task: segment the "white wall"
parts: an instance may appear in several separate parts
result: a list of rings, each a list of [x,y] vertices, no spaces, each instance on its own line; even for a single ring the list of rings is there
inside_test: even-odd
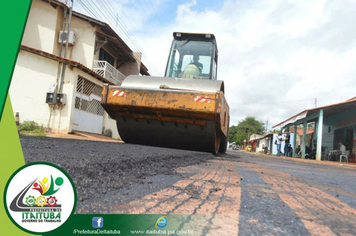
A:
[[[112,138],[117,139],[121,139],[117,129],[116,120],[110,118],[108,114],[105,111],[104,118],[104,128],[105,130],[110,129],[112,132]]]
[[[58,8],[56,9],[49,4],[42,1],[38,1],[34,0],[32,3],[27,22],[22,41],[22,44],[31,47],[50,53],[54,53],[54,43],[56,39],[56,32]]]
[[[35,0],[32,3],[23,37],[22,44],[37,49],[53,54],[59,55],[59,51],[60,43],[58,43],[59,31],[62,30],[63,22],[63,10],[59,7],[56,9],[46,2]],[[73,16],[72,17],[70,30],[76,32],[76,42],[74,46],[68,46],[67,58],[69,58],[79,62],[89,68],[92,69],[95,45],[95,32],[96,28],[86,21]],[[62,57],[64,56],[64,48],[63,46]],[[67,12],[67,21],[69,17],[69,12]]]
[[[63,84],[63,93],[67,95],[66,96],[67,101],[65,106],[60,110],[58,110],[58,115],[55,116],[54,125],[52,126],[57,132],[64,133],[71,132],[72,130],[72,115],[74,110],[75,100],[76,81],[78,74],[78,73],[82,71],[76,68],[71,69],[67,66],[66,68],[64,81]],[[59,125],[59,128],[56,128],[56,125]]]
[[[53,83],[56,83],[57,78],[58,62],[38,55],[21,50],[18,56],[9,92],[13,107],[14,112],[20,112],[20,121],[21,123],[26,120],[30,121],[34,121],[45,127],[51,128],[53,132],[66,133],[72,131],[72,123],[75,101],[75,94],[77,78],[79,74],[88,79],[102,84],[102,82],[98,81],[91,76],[76,68],[70,69],[67,65],[63,88],[63,93],[66,94],[66,105],[59,109],[49,105],[46,102],[46,94]]]
[[[20,122],[27,120],[36,122],[45,127],[51,128],[53,132],[67,133],[72,131],[75,101],[76,87],[77,79],[79,75],[102,87],[103,83],[90,75],[76,68],[71,68],[67,66],[63,87],[63,91],[66,95],[66,105],[60,108],[46,104],[46,94],[51,86],[57,82],[58,62],[26,51],[20,50],[14,72],[9,92],[14,111],[20,113]],[[59,7],[55,8],[48,3],[38,0],[33,0],[23,37],[22,44],[30,47],[50,53],[55,55],[59,55],[59,49],[58,36],[63,24],[63,10]],[[94,57],[95,43],[96,34],[95,36],[96,27],[84,20],[72,16],[71,28],[76,34],[76,41],[74,46],[70,46],[67,57],[76,61],[91,69]],[[104,117],[104,129],[111,129],[114,138],[119,138],[115,120],[110,119],[107,114]]]
[[[95,28],[86,21],[80,19],[76,17],[72,17],[71,26],[71,31],[74,31],[76,35],[76,41],[74,46],[72,46],[72,52],[71,59],[72,59],[82,64],[91,69],[92,69],[93,65],[94,54],[95,46]]]
[[[24,51],[20,51],[14,71],[9,92],[14,112],[20,112],[20,122],[26,120],[31,121],[35,121],[40,124],[47,126],[49,120],[50,112],[49,106],[45,103],[46,97],[46,93],[52,84],[56,82],[56,74],[58,66],[57,62]]]
[[[70,130],[71,106],[73,102],[72,96],[74,83],[72,79],[66,79],[63,88],[63,93],[67,94],[67,104],[61,109],[54,109],[46,103],[46,94],[51,86],[56,82],[57,78],[58,62],[44,57],[21,50],[19,54],[12,79],[9,93],[12,103],[14,112],[20,112],[20,122],[26,121],[34,121],[43,126],[49,128],[56,132],[66,133]],[[66,75],[67,78],[74,78],[75,72],[67,68]]]
[[[268,144],[267,145],[267,141],[264,137],[263,139],[260,139],[259,142],[259,146],[256,147],[256,151],[257,153],[259,152],[263,152],[264,150],[263,148],[267,146]]]

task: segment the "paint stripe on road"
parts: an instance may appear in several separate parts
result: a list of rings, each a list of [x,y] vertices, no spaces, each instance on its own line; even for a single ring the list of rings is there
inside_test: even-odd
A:
[[[147,195],[140,199],[128,203],[124,208],[124,212],[119,210],[124,206],[118,205],[112,207],[113,213],[144,214],[194,214],[189,220],[180,226],[182,228],[188,228],[194,231],[194,235],[238,235],[238,227],[240,206],[241,192],[239,184],[239,177],[236,171],[237,162],[225,160],[212,160],[205,164],[185,167],[177,169],[178,173],[186,177],[176,182],[172,188],[167,188],[151,194]]]
[[[302,222],[311,235],[337,235],[341,234],[346,235],[350,235],[350,228],[352,232],[356,232],[356,227],[354,221],[356,214],[356,210],[333,196],[317,188],[305,183],[301,182],[302,180],[293,175],[278,171],[276,171],[259,166],[248,164],[244,164],[251,167],[257,173],[264,172],[260,176],[264,181],[270,185],[279,196],[295,213]]]
[[[241,181],[241,203],[239,227],[240,235],[309,235],[308,231],[292,209],[285,204],[284,202],[268,183],[265,182],[261,177],[262,173],[255,170],[259,167],[254,163],[250,163],[240,162],[237,168],[238,174],[243,178]]]

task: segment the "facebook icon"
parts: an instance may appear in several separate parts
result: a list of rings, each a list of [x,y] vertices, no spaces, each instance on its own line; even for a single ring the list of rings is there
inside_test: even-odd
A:
[[[93,217],[92,220],[92,224],[93,228],[102,228],[103,226],[103,218],[101,217]]]

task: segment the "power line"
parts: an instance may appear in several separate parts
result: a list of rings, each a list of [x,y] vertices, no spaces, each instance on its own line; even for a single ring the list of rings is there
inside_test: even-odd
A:
[[[143,50],[133,37],[132,35],[126,26],[126,25],[119,15],[117,15],[117,17],[121,24],[119,24],[119,27],[126,37],[136,49],[136,51],[142,52],[142,58],[148,62],[154,69],[157,69],[155,64],[150,60],[146,57],[146,55],[145,50]],[[115,15],[115,14],[112,9],[108,5],[104,0],[103,3],[104,2],[106,7],[111,13],[111,19],[113,19],[115,23]],[[107,18],[108,22],[109,21],[111,20]],[[118,30],[117,26],[116,29]],[[115,25],[117,24],[112,24]],[[129,19],[128,17],[127,19]]]
[[[165,32],[167,35],[167,31],[166,33],[165,28],[162,23],[158,13],[157,13],[156,9],[151,0],[149,0],[154,11],[156,16],[157,16],[159,22],[162,28]]]
[[[113,19],[115,23],[116,21],[115,17],[116,19],[117,16],[117,20],[120,21],[120,24],[115,24],[115,26],[120,28],[123,33],[131,42],[135,47],[141,51],[140,47],[137,44],[133,38],[132,40],[132,36],[131,33],[130,33],[122,19],[120,18],[118,14],[115,16],[115,12],[113,12],[112,8],[109,7],[108,3],[107,3],[104,1],[101,2],[104,3],[105,6],[108,11],[109,13],[110,11],[111,19]]]
[[[134,39],[132,35],[128,29],[127,28],[123,20],[117,15],[118,21],[119,19],[120,24],[115,24],[116,20],[115,13],[108,3],[104,1],[99,2],[104,4],[96,4],[93,0],[84,2],[82,0],[78,0],[80,4],[89,14],[97,19],[105,19],[119,35],[122,35],[125,40],[130,42],[131,46],[133,46],[137,51],[142,52],[142,58],[144,58],[146,63],[150,64],[151,69],[155,70],[158,72],[159,71],[154,63],[146,57],[145,52]]]
[[[79,4],[87,11],[87,15],[89,12],[89,15],[96,17],[94,18],[98,18],[85,4],[81,1],[83,0],[78,0]]]
[[[100,11],[101,15],[101,17],[95,17],[98,19],[105,19],[110,25],[110,17],[108,17],[107,10],[106,10],[99,5],[99,6],[92,0],[93,5],[88,1],[91,7],[95,6],[95,9],[98,9]],[[121,33],[126,37],[126,41],[131,41],[131,39],[129,35],[127,35],[126,31],[123,29],[121,25],[119,25],[119,28],[115,29],[119,32],[123,32]],[[115,21],[115,16],[111,15],[112,19],[114,19],[114,23]]]
[[[140,0],[138,0],[139,4],[141,6],[143,13],[144,11],[146,15],[148,18],[147,14],[147,11],[143,6]],[[159,37],[159,34],[156,29],[157,28],[153,27],[154,30]]]

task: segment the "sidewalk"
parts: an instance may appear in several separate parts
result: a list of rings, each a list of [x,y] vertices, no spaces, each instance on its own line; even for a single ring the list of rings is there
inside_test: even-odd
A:
[[[57,134],[59,133],[53,134],[46,134],[46,137],[58,138],[71,139],[88,140],[97,141],[108,142],[112,142],[123,143],[123,141],[111,138],[104,135],[98,134],[89,133],[77,131],[75,131],[71,134]]]
[[[332,161],[328,161],[324,160],[318,161],[311,159],[305,159],[293,157],[278,156],[274,155],[268,155],[254,152],[250,152],[242,150],[238,150],[247,153],[249,153],[253,155],[257,155],[269,157],[282,159],[286,159],[295,161],[311,163],[316,164],[322,164],[335,166],[339,166],[349,168],[356,169],[356,163],[342,162]]]

